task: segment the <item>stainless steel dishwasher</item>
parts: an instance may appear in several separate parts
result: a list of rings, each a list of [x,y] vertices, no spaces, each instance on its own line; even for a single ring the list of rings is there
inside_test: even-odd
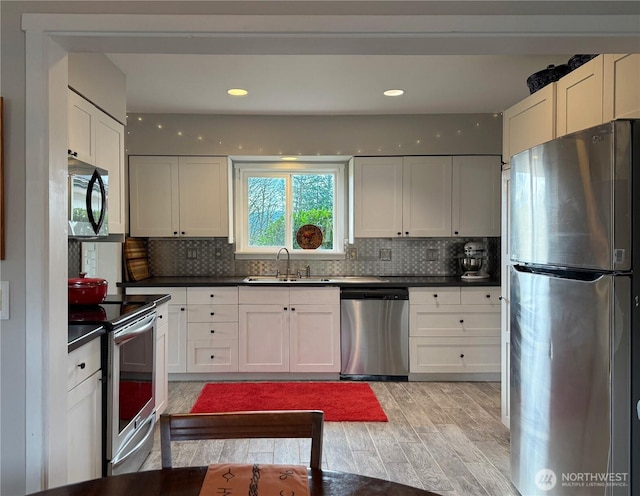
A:
[[[408,380],[408,288],[341,288],[341,378],[361,380]]]

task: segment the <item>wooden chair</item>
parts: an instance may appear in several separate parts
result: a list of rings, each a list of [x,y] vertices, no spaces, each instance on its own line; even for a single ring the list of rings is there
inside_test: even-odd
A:
[[[171,441],[179,441],[215,439],[278,438],[311,438],[311,447],[310,468],[321,468],[324,412],[315,410],[289,410],[287,411],[255,411],[224,413],[200,414],[161,414],[160,422],[162,468],[168,468],[172,467],[171,448]]]

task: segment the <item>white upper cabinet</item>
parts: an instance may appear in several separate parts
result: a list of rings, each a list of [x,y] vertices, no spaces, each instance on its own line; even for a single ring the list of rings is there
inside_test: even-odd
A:
[[[452,235],[461,237],[494,236],[500,236],[501,224],[501,162],[499,156],[454,156],[453,161],[452,202]]]
[[[451,214],[452,208],[451,197],[452,175],[452,158],[448,156],[410,156],[403,158],[403,236],[420,237],[442,237],[451,235]]]
[[[563,77],[556,83],[557,99],[557,137],[603,123],[603,57],[599,56],[582,65]]]
[[[640,54],[606,54],[604,58],[604,120],[608,121],[621,118],[640,118]]]
[[[99,112],[95,117],[95,165],[108,171],[108,217],[110,233],[126,233],[127,221],[124,164],[124,126],[106,114]]]
[[[95,164],[95,122],[96,108],[89,102],[74,92],[70,90],[68,92],[68,149],[69,153],[79,160],[91,164]]]
[[[506,110],[503,114],[503,159],[506,163],[505,167],[509,168],[510,160],[512,156],[535,145],[551,140],[555,137],[555,108],[556,89],[555,84],[550,84]]]
[[[109,232],[115,234],[122,234],[126,232],[126,212],[124,170],[124,126],[114,119],[74,92],[69,89],[68,94],[68,147],[69,153],[79,160],[101,168],[108,171],[108,198]]]
[[[355,161],[355,237],[426,237],[449,236],[451,232],[451,156],[416,156],[414,157],[357,157]]]
[[[143,237],[223,237],[228,235],[227,163],[225,157],[177,157],[155,156],[136,156],[130,158],[129,170],[130,178],[130,209],[131,235]]]
[[[355,237],[394,237],[402,234],[403,184],[403,168],[402,157],[356,157],[355,163],[354,207]]]

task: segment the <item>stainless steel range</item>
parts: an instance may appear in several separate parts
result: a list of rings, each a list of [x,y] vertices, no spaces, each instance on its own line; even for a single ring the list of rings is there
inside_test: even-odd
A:
[[[103,441],[104,451],[103,476],[137,471],[149,454],[153,445],[153,432],[155,425],[155,344],[156,310],[154,303],[123,303],[119,301],[106,301],[99,305],[88,307],[71,307],[69,313],[70,323],[102,323],[107,330],[103,355],[106,380],[103,401],[104,437]]]

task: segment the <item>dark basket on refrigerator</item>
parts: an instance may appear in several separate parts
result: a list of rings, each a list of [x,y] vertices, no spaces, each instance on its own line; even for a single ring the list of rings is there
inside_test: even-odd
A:
[[[572,71],[594,58],[599,54],[577,54],[573,56],[568,60],[568,65],[571,71]]]

